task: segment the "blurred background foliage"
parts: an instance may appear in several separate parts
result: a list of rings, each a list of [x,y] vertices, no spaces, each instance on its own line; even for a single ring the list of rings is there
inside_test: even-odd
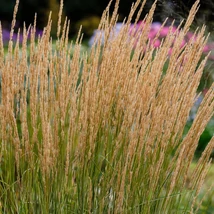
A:
[[[71,21],[71,35],[75,34],[78,30],[80,25],[83,25],[83,32],[87,35],[85,36],[90,36],[93,31],[98,25],[100,16],[110,0],[64,0],[64,17],[67,16]],[[41,29],[44,27],[47,22],[48,17],[50,9],[52,12],[52,17],[54,25],[53,28],[53,34],[56,27],[59,5],[60,0],[20,0],[19,11],[17,17],[19,21],[17,25],[21,26],[24,21],[28,25],[33,22],[34,18],[34,14],[37,13],[37,27]],[[186,18],[190,8],[194,2],[194,0],[158,0],[156,12],[154,17],[154,21],[162,22],[167,17],[169,17],[169,21],[175,19],[177,23]],[[197,25],[206,24],[211,32],[214,31],[214,0],[201,0],[201,6],[199,11],[196,17],[195,24]],[[11,20],[12,20],[13,8],[15,4],[15,0],[0,0],[0,19],[4,27],[9,27]],[[120,13],[119,21],[122,21],[128,14],[133,0],[121,0],[120,2],[119,15]],[[147,0],[145,8],[142,14],[142,19],[148,11],[154,1],[155,0]]]

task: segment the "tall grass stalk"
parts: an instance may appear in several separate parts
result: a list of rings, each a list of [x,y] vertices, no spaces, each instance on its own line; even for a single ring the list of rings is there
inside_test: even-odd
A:
[[[206,56],[199,64],[207,38],[204,27],[194,32],[197,36],[180,49],[182,41],[192,23],[200,1],[194,4],[185,23],[178,27],[179,31],[169,33],[156,52],[147,37],[155,9],[155,2],[145,19],[144,29],[129,30],[130,22],[137,22],[145,3],[138,0],[134,4],[118,36],[112,36],[111,31],[117,21],[119,0],[117,0],[111,19],[109,13],[110,3],[103,15],[98,29],[105,30],[105,45],[101,45],[101,38],[97,37],[96,42],[88,53],[80,54],[82,37],[80,32],[74,46],[69,40],[69,21],[65,18],[65,23],[60,28],[60,17],[57,33],[58,37],[55,49],[50,35],[51,29],[51,16],[40,38],[35,38],[36,18],[33,26],[23,29],[23,40],[21,46],[17,38],[17,41],[10,40],[6,54],[2,40],[2,28],[0,28],[0,74],[1,78],[0,125],[0,213],[143,213],[195,213],[198,203],[197,198],[211,162],[209,158],[214,145],[213,137],[199,160],[191,175],[188,175],[199,138],[213,114],[214,102],[214,84],[209,90],[199,108],[195,119],[188,133],[183,137],[184,128],[197,95],[197,90],[207,58]],[[11,32],[12,37],[18,5],[17,0]],[[133,15],[138,12],[137,18],[133,21]],[[167,72],[162,71],[168,62]],[[59,14],[62,14],[62,0]],[[170,58],[167,52],[172,49]],[[26,42],[30,34],[30,43]],[[26,53],[30,46],[30,54]]]

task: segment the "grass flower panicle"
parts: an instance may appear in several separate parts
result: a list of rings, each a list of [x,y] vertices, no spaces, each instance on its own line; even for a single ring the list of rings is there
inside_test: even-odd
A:
[[[213,137],[198,161],[195,168],[191,169],[193,158],[200,136],[213,115],[214,103],[214,84],[210,87],[199,106],[192,125],[184,137],[183,133],[191,110],[197,96],[197,91],[208,56],[203,58],[203,52],[207,42],[204,27],[196,31],[193,38],[183,44],[198,8],[199,0],[194,4],[185,25],[175,29],[173,25],[168,28],[159,25],[153,26],[152,22],[156,1],[142,23],[138,26],[140,14],[145,3],[138,0],[134,3],[127,19],[117,28],[119,0],[116,1],[114,12],[110,20],[109,15],[110,3],[104,12],[98,29],[101,34],[97,35],[90,51],[81,53],[82,36],[80,30],[74,45],[69,39],[69,22],[66,18],[62,26],[59,18],[56,45],[51,39],[51,14],[40,38],[36,39],[36,18],[33,26],[29,28],[24,27],[22,44],[19,43],[19,33],[16,41],[13,40],[13,29],[19,1],[17,0],[8,49],[6,53],[2,40],[2,28],[0,27],[0,133],[0,213],[161,213],[193,213],[200,209],[199,195],[210,165],[210,155],[213,149]],[[159,31],[160,36],[164,34],[164,40],[159,40],[159,36],[150,34],[152,26]],[[59,16],[62,14],[63,1],[61,1]],[[134,12],[138,12],[136,20],[132,20]],[[131,22],[136,23],[130,31]],[[30,34],[30,44],[26,42]],[[154,44],[159,48],[154,47],[148,44]]]

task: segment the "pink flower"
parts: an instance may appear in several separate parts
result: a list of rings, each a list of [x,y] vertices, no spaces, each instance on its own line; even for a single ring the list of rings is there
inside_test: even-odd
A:
[[[179,29],[178,29],[174,26],[163,26],[162,28],[162,24],[159,22],[153,22],[150,27],[150,29],[148,33],[148,45],[153,47],[154,48],[159,48],[161,44],[161,40],[166,37],[170,32],[175,33],[177,30],[179,33]],[[135,41],[134,47],[135,47],[137,43],[139,38],[139,34],[144,31],[145,22],[143,21],[139,21],[136,25],[132,24],[130,26],[130,32],[129,30],[130,36],[134,36],[134,43]],[[194,42],[198,36],[191,32],[187,32],[187,33],[184,39],[181,44],[180,48],[183,48],[187,42]],[[209,57],[210,60],[214,60],[214,54],[213,56],[214,50],[214,41],[210,43],[206,44],[203,50],[205,54],[209,52],[210,51],[212,51],[212,53]],[[117,23],[111,33],[111,36],[117,36],[122,26],[122,23]],[[104,32],[102,32],[96,31],[93,36],[93,38],[95,34],[101,34],[102,42],[104,42]],[[168,52],[169,56],[172,54],[172,48],[170,48]],[[89,44],[91,43],[91,39],[90,38]]]
[[[159,39],[156,40],[152,43],[155,48],[158,48],[159,47],[161,43]]]
[[[129,30],[130,34],[134,34],[133,35],[137,33],[139,30],[139,29],[143,29],[143,28],[145,24],[143,21],[139,21],[136,25],[132,24],[130,27],[130,32]]]
[[[210,51],[209,45],[205,45],[204,50],[203,48],[203,52],[207,52]]]
[[[184,39],[181,44],[181,48],[183,48],[186,43],[186,41]]]
[[[157,22],[153,22],[151,26],[151,30],[153,30],[157,32],[160,30],[161,24],[162,23]]]
[[[170,48],[168,52],[169,57],[172,53],[172,48]]]
[[[156,34],[157,36],[157,31],[153,30],[152,29],[149,33],[148,38],[152,39],[155,38]]]
[[[172,32],[174,33],[177,29],[174,25],[172,28]]]
[[[162,37],[166,37],[169,32],[169,27],[163,27],[161,31],[160,32],[160,36]]]
[[[188,40],[192,38],[194,35],[192,32],[188,32],[186,35]]]

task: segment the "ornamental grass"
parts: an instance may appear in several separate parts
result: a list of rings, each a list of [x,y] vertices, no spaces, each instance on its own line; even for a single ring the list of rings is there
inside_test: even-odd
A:
[[[19,33],[16,41],[12,40],[19,0],[17,0],[15,7],[7,52],[2,41],[2,28],[0,28],[0,74],[1,78],[0,105],[0,213],[16,213],[135,213],[197,213],[201,203],[198,197],[211,163],[210,156],[214,146],[214,136],[210,141],[205,150],[193,169],[189,170],[198,144],[199,138],[213,114],[214,104],[214,83],[210,88],[201,103],[191,127],[185,137],[183,133],[190,111],[197,97],[197,90],[208,55],[201,60],[202,54],[208,38],[205,34],[205,27],[196,30],[195,37],[182,46],[182,42],[192,23],[198,9],[199,1],[194,4],[185,23],[181,23],[176,32],[171,25],[170,31],[156,50],[148,39],[148,35],[155,9],[156,0],[144,20],[143,32],[138,26],[130,35],[130,22],[137,23],[146,1],[137,0],[133,5],[119,33],[115,36],[111,34],[111,29],[117,24],[119,0],[116,1],[113,14],[109,15],[110,2],[102,16],[99,29],[105,31],[105,40],[104,45],[98,35],[90,51],[81,53],[82,36],[80,31],[74,44],[69,41],[69,22],[66,18],[61,26],[61,17],[63,5],[61,0],[56,43],[51,39],[51,14],[41,37],[36,38],[36,17],[33,26],[23,28],[22,44],[19,43]],[[209,191],[214,191],[212,185]]]

